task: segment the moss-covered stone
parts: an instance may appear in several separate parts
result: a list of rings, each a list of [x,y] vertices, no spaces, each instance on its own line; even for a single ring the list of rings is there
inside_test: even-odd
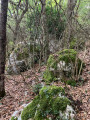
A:
[[[58,62],[61,61],[65,61],[66,64],[68,64],[72,62],[73,63],[75,63],[77,52],[73,49],[65,49],[59,52],[58,53]]]
[[[67,106],[67,103],[69,106],[70,102],[68,98],[63,98],[57,97],[53,103],[52,105],[53,111],[55,113],[52,113],[56,115],[59,114],[60,109],[62,112],[65,111],[65,110]],[[56,108],[57,106],[57,110]]]
[[[39,62],[40,55],[39,50],[40,52],[40,48],[38,44],[33,45],[33,44],[26,43],[22,42],[18,43],[15,47],[15,48],[12,52],[9,57],[8,64],[7,68],[9,68],[7,70],[8,74],[20,74],[20,72],[23,72],[27,70],[27,68],[30,69],[33,65],[34,64],[38,62]],[[25,65],[24,65],[20,63],[25,63]]]
[[[44,76],[43,76],[46,83],[49,83],[58,79],[59,77],[62,81],[65,77],[70,80],[71,79],[73,78],[71,77],[79,74],[80,67],[81,69],[81,63],[82,65],[83,67],[84,65],[84,63],[82,63],[83,62],[79,59],[77,55],[77,51],[73,49],[65,49],[61,51],[60,51],[55,54],[49,56],[47,63],[47,68],[44,74]],[[81,71],[82,73],[82,68]]]
[[[14,51],[17,55],[17,60],[20,60],[25,59],[29,57],[29,54],[33,54],[33,51],[35,53],[39,53],[40,52],[40,48],[39,45],[35,45],[27,43],[18,43],[15,49],[14,50]]]
[[[30,49],[28,44],[20,43],[18,44],[17,45],[14,51],[15,52],[17,56],[17,60],[20,60],[25,59],[29,57],[29,53],[31,52],[32,54],[32,48],[30,52]]]
[[[28,120],[30,118],[34,118],[36,109],[37,109],[37,106],[39,102],[39,96],[36,96],[32,102],[33,103],[31,103],[25,108],[24,109],[21,116],[22,120]]]
[[[66,110],[67,105],[70,105],[70,103],[69,99],[63,96],[64,95],[65,95],[64,89],[60,87],[54,86],[50,86],[48,87],[44,87],[40,90],[39,95],[35,97],[33,101],[24,109],[21,115],[22,120],[27,120],[31,118],[33,119],[31,120],[49,120],[49,117],[47,116],[52,116],[52,120],[55,120],[58,116],[59,118],[59,113],[60,111],[63,112]]]

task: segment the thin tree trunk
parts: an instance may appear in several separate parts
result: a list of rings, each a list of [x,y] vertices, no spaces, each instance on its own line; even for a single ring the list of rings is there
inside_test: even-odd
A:
[[[1,6],[0,11],[0,97],[3,97],[5,94],[5,89],[4,80],[5,66],[6,52],[6,26],[7,18],[7,14],[8,0],[1,0],[1,4],[0,2]]]
[[[41,0],[42,9],[41,10],[41,19],[42,33],[42,37],[43,41],[42,39],[43,43],[43,57],[46,64],[49,54],[49,40],[47,28],[46,21],[45,8],[46,4],[46,0]]]
[[[72,21],[74,16],[74,11],[77,1],[78,0],[68,0],[67,9],[67,14],[68,28],[68,41],[67,41],[69,45],[69,42],[71,42],[73,35],[73,25]]]

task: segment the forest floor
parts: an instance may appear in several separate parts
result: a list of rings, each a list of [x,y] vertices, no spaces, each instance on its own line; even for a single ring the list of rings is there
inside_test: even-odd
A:
[[[39,82],[41,82],[37,78],[42,79],[42,74],[46,67],[44,66],[41,67],[39,71],[38,66],[37,64],[36,67],[34,69],[30,70],[29,70],[25,72],[20,75],[12,75],[14,76],[7,75],[5,80],[6,92],[6,96],[2,99],[0,101],[0,120],[9,120],[14,111],[21,109],[22,105],[26,103],[28,103],[33,99],[35,95],[33,91],[33,86]],[[87,52],[83,51],[79,55],[81,59],[83,59],[86,65],[85,69],[83,71],[82,78],[82,82],[78,85],[80,86],[75,87],[67,86],[68,90],[69,91],[65,91],[70,95],[68,96],[72,96],[72,98],[75,102],[75,105],[77,109],[76,111],[77,111],[76,117],[77,116],[76,120],[90,120],[90,48],[89,48],[85,51]],[[57,83],[52,83],[58,86],[63,86],[64,88],[64,84],[60,82],[55,82]]]

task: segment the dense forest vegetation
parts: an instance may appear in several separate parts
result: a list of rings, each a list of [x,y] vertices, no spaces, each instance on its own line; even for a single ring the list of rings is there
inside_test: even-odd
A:
[[[0,120],[90,120],[90,66],[90,0],[0,0]]]

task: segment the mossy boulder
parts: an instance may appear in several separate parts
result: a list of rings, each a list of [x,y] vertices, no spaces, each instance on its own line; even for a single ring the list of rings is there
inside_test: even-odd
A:
[[[27,43],[21,42],[17,44],[15,48],[10,55],[8,62],[8,65],[7,70],[8,74],[20,74],[18,73],[23,72],[27,70],[27,68],[30,68],[31,67],[33,63],[37,62],[39,59],[39,55],[38,57],[39,51],[40,50],[38,46],[39,45],[28,44],[30,43]],[[33,54],[33,50],[34,52],[34,57]]]
[[[22,120],[30,120],[28,119],[37,120],[58,120],[62,119],[63,120],[65,119],[70,120],[74,120],[74,112],[73,108],[71,106],[72,110],[69,110],[69,112],[67,112],[68,106],[70,107],[70,101],[67,97],[63,96],[65,95],[64,89],[62,87],[52,86],[45,87],[47,86],[44,87],[40,90],[39,95],[35,97],[33,101],[25,108],[24,109],[22,112],[21,117]],[[72,119],[69,119],[70,118]]]
[[[40,50],[39,47],[39,45],[28,43],[21,42],[17,44],[15,50],[14,48],[14,52],[15,52],[17,56],[17,60],[20,60],[28,58],[29,56],[33,54],[34,51],[34,54],[38,54]]]
[[[78,58],[77,53],[77,51],[73,49],[65,49],[49,56],[47,63],[47,68],[45,72],[44,71],[44,75],[43,77],[46,83],[48,82],[49,83],[51,82],[59,79],[62,80],[65,78],[69,78],[69,79],[71,78],[72,80],[72,76],[76,76],[74,75],[79,74],[79,72],[81,65],[82,61]],[[84,67],[84,62],[83,65]]]

